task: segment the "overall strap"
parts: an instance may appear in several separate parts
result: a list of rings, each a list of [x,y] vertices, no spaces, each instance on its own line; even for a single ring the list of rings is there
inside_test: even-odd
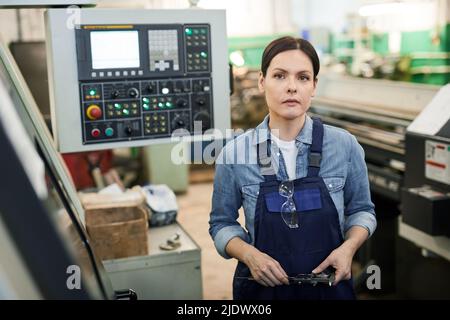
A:
[[[265,141],[258,144],[257,145],[257,159],[261,174],[264,178],[266,182],[271,181],[276,181],[277,179],[275,171],[272,165],[270,146],[270,141],[268,144],[268,140]]]
[[[319,173],[320,169],[320,165],[322,157],[322,146],[323,142],[324,126],[319,118],[313,118],[312,144],[309,151],[308,160],[308,172],[307,177],[317,177]]]

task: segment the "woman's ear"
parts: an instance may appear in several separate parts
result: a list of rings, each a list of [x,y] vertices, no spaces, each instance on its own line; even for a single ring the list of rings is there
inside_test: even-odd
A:
[[[264,85],[265,85],[264,82],[265,79],[262,72],[260,70],[258,82],[258,87],[260,92],[263,93],[265,92]]]

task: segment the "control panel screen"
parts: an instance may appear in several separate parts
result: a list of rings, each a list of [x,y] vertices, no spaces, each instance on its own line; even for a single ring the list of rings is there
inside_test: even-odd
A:
[[[139,36],[138,31],[93,31],[90,34],[92,65],[92,69],[111,69],[138,68],[140,67],[139,44]]]
[[[149,41],[149,45],[150,71],[162,71],[171,70],[176,71],[180,70],[179,58],[178,41],[178,35],[177,30],[172,30],[148,30]]]

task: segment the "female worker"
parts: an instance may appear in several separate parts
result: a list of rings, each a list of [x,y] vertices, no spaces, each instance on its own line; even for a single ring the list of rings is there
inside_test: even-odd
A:
[[[371,201],[368,179],[363,150],[353,135],[342,129],[322,124],[319,119],[311,119],[307,113],[316,90],[320,65],[316,51],[308,41],[291,37],[284,37],[273,41],[264,49],[258,86],[265,97],[269,113],[260,125],[226,144],[216,162],[216,172],[210,219],[210,232],[219,253],[226,258],[237,258],[238,263],[233,284],[234,299],[355,299],[351,279],[351,264],[355,252],[376,229],[374,206]],[[335,273],[334,286],[301,284],[289,284],[289,277],[301,274],[318,274],[331,268]],[[237,222],[238,211],[242,205],[245,213],[245,229]]]

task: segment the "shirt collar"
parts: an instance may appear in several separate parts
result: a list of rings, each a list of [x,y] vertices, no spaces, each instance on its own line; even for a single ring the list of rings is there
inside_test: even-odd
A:
[[[254,132],[252,144],[254,145],[259,144],[268,140],[270,140],[270,130],[268,125],[269,121],[269,115],[267,115],[261,123],[256,127]],[[313,122],[311,118],[306,114],[305,122],[303,127],[299,133],[296,138],[296,142],[301,142],[307,144],[312,144],[312,136]]]

